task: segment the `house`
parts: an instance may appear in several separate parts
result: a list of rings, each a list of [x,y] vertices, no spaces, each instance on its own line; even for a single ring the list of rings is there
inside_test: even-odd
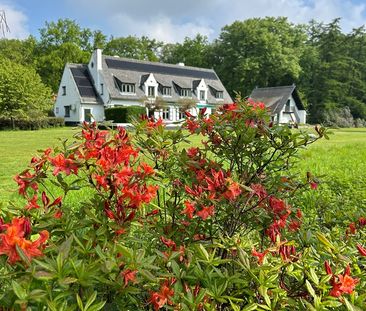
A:
[[[271,115],[271,120],[279,124],[283,124],[306,123],[306,112],[296,89],[296,87],[294,84],[289,86],[268,87],[262,88],[255,88],[252,92],[249,97],[253,100],[262,102],[269,108]]]
[[[105,109],[118,106],[131,106],[152,107],[157,102],[161,103],[158,108],[147,112],[157,118],[161,117],[166,123],[176,122],[184,118],[184,111],[189,107],[192,114],[196,114],[198,109],[206,107],[207,113],[211,113],[219,106],[233,101],[213,69],[208,69],[185,66],[181,63],[176,65],[130,59],[103,55],[101,49],[95,49],[88,64],[66,64],[61,81],[53,113],[58,117],[64,117],[67,124],[75,124],[85,121],[105,121]]]

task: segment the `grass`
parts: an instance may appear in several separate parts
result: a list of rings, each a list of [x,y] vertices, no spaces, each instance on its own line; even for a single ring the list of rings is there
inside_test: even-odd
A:
[[[304,173],[309,171],[316,175],[324,175],[323,179],[326,185],[330,185],[335,193],[334,195],[348,196],[356,198],[357,203],[366,206],[366,129],[340,129],[333,131],[329,141],[323,139],[300,153],[300,160],[298,166],[299,170]],[[25,169],[31,158],[36,154],[38,150],[56,146],[60,144],[60,140],[71,139],[76,130],[69,128],[58,128],[56,129],[48,129],[36,131],[6,131],[0,132],[0,152],[1,156],[0,167],[0,201],[5,200],[11,200],[16,198],[16,185],[13,180],[13,176]],[[193,144],[198,143],[201,139],[194,139]]]
[[[35,131],[0,131],[0,153],[1,157],[0,166],[0,200],[9,199],[11,198],[13,193],[16,192],[17,186],[13,179],[14,176],[24,170],[33,156],[37,154],[37,150],[44,149],[48,147],[54,147],[60,144],[60,140],[70,139],[76,131],[71,128],[64,127],[64,128],[47,129]]]

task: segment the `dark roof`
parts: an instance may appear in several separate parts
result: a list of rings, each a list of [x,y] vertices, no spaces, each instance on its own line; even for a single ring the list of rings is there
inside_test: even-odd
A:
[[[262,88],[255,88],[252,92],[249,97],[255,101],[263,102],[266,106],[266,107],[270,108],[272,114],[275,114],[281,111],[289,98],[292,95],[299,110],[303,110],[305,109],[296,90],[296,86],[294,84],[289,86],[268,87]]]
[[[96,102],[98,101],[98,96],[93,85],[90,74],[89,75],[88,67],[87,65],[77,64],[69,64],[70,70],[76,84],[79,93],[81,98],[85,101],[89,101]]]
[[[172,96],[162,98],[168,102],[178,102],[181,98],[179,92],[179,88],[187,88],[192,89],[192,99],[197,100],[195,92],[196,80],[201,81],[203,78],[207,86],[214,86],[215,89],[223,92],[223,99],[216,99],[213,93],[208,92],[207,104],[221,104],[233,101],[213,69],[207,69],[188,66],[184,66],[137,60],[103,55],[102,60],[102,64],[104,80],[110,94],[111,98],[118,99],[137,99],[144,98],[145,94],[142,87],[148,76],[152,73],[157,82],[162,86],[172,87]],[[136,84],[135,95],[122,94],[115,86],[114,77],[125,83],[132,83]],[[158,96],[163,96],[159,92]]]

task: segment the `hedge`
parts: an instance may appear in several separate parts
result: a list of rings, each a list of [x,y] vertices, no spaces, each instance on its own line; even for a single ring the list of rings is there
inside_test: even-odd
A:
[[[42,128],[57,127],[65,126],[65,122],[63,118],[53,117],[45,117],[33,119],[13,118],[15,119],[0,117],[0,130],[18,129],[21,130],[37,130]]]
[[[124,107],[117,107],[109,108],[105,110],[105,114],[106,120],[111,121],[115,123],[128,123],[142,115],[146,115],[146,109],[145,107],[137,106],[130,106],[126,107],[122,106]]]

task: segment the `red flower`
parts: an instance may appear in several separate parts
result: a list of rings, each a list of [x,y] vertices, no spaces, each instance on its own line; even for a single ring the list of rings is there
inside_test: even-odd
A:
[[[318,188],[318,184],[317,183],[313,181],[314,182],[310,182],[310,187],[312,190],[316,190]]]
[[[171,248],[174,252],[176,249],[176,243],[170,239],[167,239],[163,236],[160,237],[161,242],[169,248]]]
[[[260,184],[251,184],[250,187],[253,191],[253,192],[259,199],[263,199],[267,197],[267,193],[264,187]]]
[[[360,217],[358,220],[359,226],[362,227],[366,226],[366,218],[364,217]]]
[[[240,195],[241,191],[240,187],[238,183],[234,182],[229,178],[227,178],[227,181],[230,183],[227,189],[224,194],[223,194],[225,198],[229,200],[233,200],[238,196]]]
[[[65,158],[64,154],[59,154],[54,158],[50,158],[51,163],[54,167],[53,175],[57,176],[60,172],[64,171],[66,175],[70,175],[73,172],[76,176],[78,172],[78,166],[75,162],[75,161],[72,157],[68,158]]]
[[[32,209],[36,209],[40,208],[40,207],[37,202],[38,198],[37,195],[34,195],[28,202],[28,203],[25,207],[25,209],[29,210]]]
[[[212,205],[208,207],[203,207],[203,208],[195,214],[204,220],[206,220],[208,217],[213,215],[214,213],[214,206]]]
[[[29,220],[25,218],[13,218],[11,224],[4,225],[6,228],[6,232],[1,234],[0,235],[0,255],[4,254],[8,256],[8,260],[10,264],[14,264],[16,262],[21,260],[16,248],[17,246],[21,249],[30,261],[32,257],[42,256],[43,254],[41,250],[44,246],[44,243],[48,240],[49,234],[46,230],[40,231],[40,237],[33,242],[29,240],[26,240],[25,236],[29,235],[31,230]]]
[[[301,222],[300,222],[297,220],[292,220],[288,225],[289,230],[292,231],[298,231],[301,226]]]
[[[186,122],[185,127],[189,130],[191,134],[193,134],[197,131],[196,130],[200,128],[199,124],[195,120],[187,119]]]
[[[25,196],[26,194],[26,190],[27,190],[29,186],[34,190],[37,191],[38,189],[38,184],[33,181],[35,179],[36,175],[35,174],[31,174],[29,171],[25,171],[19,175],[15,175],[14,179],[17,183],[19,187],[19,194]]]
[[[357,285],[359,281],[360,280],[356,278],[352,278],[350,275],[350,267],[348,264],[342,276],[340,273],[337,277],[338,278],[338,282],[336,282],[336,277],[334,277],[331,281],[331,283],[333,287],[330,293],[331,296],[338,297],[344,293],[352,294],[356,285]]]
[[[364,248],[359,244],[356,245],[358,246],[356,246],[358,250],[360,255],[362,256],[366,256],[366,249]]]
[[[58,208],[57,210],[56,208],[56,213],[54,214],[54,218],[59,219],[61,218],[63,214],[61,210]]]
[[[264,261],[265,255],[270,251],[266,250],[265,251],[261,253],[256,251],[256,250],[254,247],[252,250],[252,255],[256,257],[258,257],[258,264],[261,265],[263,264],[263,259]]]
[[[194,203],[190,203],[189,201],[185,201],[184,203],[186,207],[181,213],[182,214],[186,214],[186,216],[190,219],[194,218],[193,217],[193,215],[196,209],[195,208]]]
[[[325,269],[327,274],[329,275],[333,275],[333,274],[332,270],[328,261],[325,261],[324,264]]]
[[[166,304],[172,305],[173,303],[170,298],[174,295],[174,290],[169,288],[167,282],[165,282],[161,287],[159,292],[152,292],[149,301],[153,306],[155,311],[160,309]]]
[[[189,148],[187,151],[187,155],[189,158],[193,158],[197,156],[198,154],[199,156],[199,150],[200,152],[199,148],[193,147]]]
[[[124,283],[124,287],[126,287],[127,286],[129,282],[131,282],[135,283],[136,281],[136,276],[137,270],[134,270],[128,269],[121,272],[121,276],[123,277]]]
[[[351,234],[355,234],[356,232],[356,227],[354,222],[353,222],[349,224],[349,230]]]

